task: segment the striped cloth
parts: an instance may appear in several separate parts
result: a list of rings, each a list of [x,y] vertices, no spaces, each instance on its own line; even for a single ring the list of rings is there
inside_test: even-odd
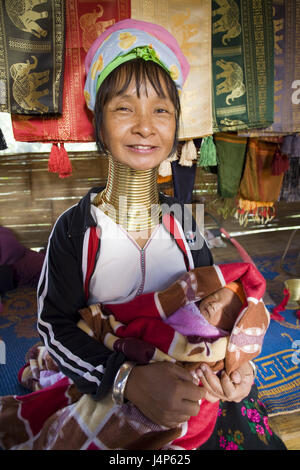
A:
[[[240,224],[246,226],[250,219],[259,224],[265,224],[272,220],[275,216],[275,202],[278,201],[283,180],[284,174],[276,175],[272,174],[272,163],[277,146],[277,144],[263,141],[251,137],[248,142],[245,167],[239,190],[239,194],[238,207],[236,216],[239,220]]]
[[[273,0],[274,45],[274,65],[275,69],[274,82],[274,120],[273,124],[265,129],[253,129],[246,134],[253,137],[283,134],[284,135],[300,131],[300,88],[299,84],[300,70],[300,44],[298,39],[300,35],[300,0]]]

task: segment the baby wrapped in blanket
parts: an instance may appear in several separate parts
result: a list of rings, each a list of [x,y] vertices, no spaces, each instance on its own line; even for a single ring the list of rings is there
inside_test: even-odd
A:
[[[186,336],[198,336],[204,338],[216,339],[229,335],[233,327],[235,321],[242,307],[246,303],[246,298],[241,283],[237,282],[231,282],[224,287],[206,297],[198,302],[193,302],[182,307],[166,318],[165,317],[164,322],[172,327],[178,332]]]
[[[185,274],[165,290],[141,295],[126,303],[116,304],[94,305],[80,311],[84,322],[79,322],[80,326],[91,334],[94,332],[101,315],[101,341],[111,349],[121,351],[131,360],[141,364],[159,360],[175,360],[191,370],[198,367],[200,362],[207,362],[215,370],[225,369],[229,375],[243,362],[249,361],[260,352],[264,335],[269,324],[269,315],[262,300],[265,290],[265,280],[253,264],[247,263],[231,263],[222,265],[196,268]]]
[[[196,362],[207,362],[215,370],[223,369],[228,339],[238,315],[246,301],[246,297],[241,282],[232,282],[211,293],[199,301],[189,302],[184,293],[186,289],[185,280],[181,278],[164,291],[141,295],[129,302],[120,304],[106,304],[101,307],[103,315],[107,314],[113,323],[112,317],[116,320],[122,320],[122,325],[117,327],[117,335],[126,340],[118,343],[125,355],[141,364],[141,345],[145,350],[145,345],[137,344],[137,353],[127,346],[135,344],[135,337],[147,342],[146,351],[149,357],[151,346],[158,348],[153,356],[158,360],[164,360],[163,352],[169,355],[172,349],[171,356],[193,370]],[[206,348],[202,351],[195,351],[200,344]],[[145,302],[147,302],[147,310],[145,310]],[[172,341],[168,340],[169,336]]]
[[[244,362],[251,360],[260,353],[263,339],[269,323],[269,315],[262,300],[265,289],[265,281],[253,264],[236,263],[192,269],[163,291],[143,294],[129,302],[121,304],[91,305],[79,311],[81,318],[77,326],[113,351],[120,351],[129,359],[141,365],[157,361],[168,361],[175,362],[193,372],[205,361],[216,371],[224,369],[230,374]],[[89,395],[80,393],[69,379],[59,377],[59,381],[46,389],[47,393],[54,394],[56,400],[67,392],[60,392],[60,388],[67,386],[68,397],[74,401],[60,411],[49,420],[49,425],[55,427],[55,432],[51,432],[51,439],[47,433],[50,449],[60,448],[60,435],[71,449],[79,449],[85,441],[94,449],[130,449],[138,450],[173,449],[196,449],[207,439],[206,428],[209,420],[216,419],[219,402],[215,402],[214,413],[206,400],[202,400],[199,413],[177,428],[167,429],[154,423],[143,415],[133,403],[115,404],[110,393],[100,401],[96,401]],[[58,370],[52,359],[49,367],[49,355],[43,345],[33,354],[37,355],[35,363],[44,365],[48,372],[56,374]],[[24,382],[32,381],[31,365],[24,369],[22,376]],[[44,388],[32,397],[39,401],[39,393],[46,393]],[[34,382],[36,385],[39,374],[35,374]]]
[[[181,365],[193,373],[203,362],[208,363],[215,372],[224,369],[229,375],[244,362],[251,360],[260,353],[264,336],[269,324],[269,314],[262,300],[265,290],[265,280],[253,264],[245,263],[234,263],[222,265],[196,268],[186,273],[177,281],[162,291],[143,294],[126,303],[118,304],[92,305],[80,311],[82,319],[78,326],[114,351],[121,351],[130,360],[140,364],[146,364],[157,361],[171,361]],[[104,402],[97,405],[102,407],[101,415],[106,417],[103,423],[103,428],[97,427],[97,441],[111,449],[194,449],[201,445],[206,416],[204,399],[201,404],[199,414],[175,429],[165,429],[151,422],[130,402],[121,405],[115,405],[110,396]],[[85,398],[85,406],[96,409],[92,399]],[[109,426],[111,430],[107,439]]]

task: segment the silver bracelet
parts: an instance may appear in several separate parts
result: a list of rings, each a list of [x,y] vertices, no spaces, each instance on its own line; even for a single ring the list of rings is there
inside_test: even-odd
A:
[[[125,389],[130,373],[134,367],[135,367],[136,363],[129,361],[127,361],[121,366],[116,375],[113,385],[112,394],[112,398],[115,404],[120,405],[124,404],[124,393]]]
[[[254,379],[256,378],[257,373],[257,369],[255,363],[253,361],[249,361],[252,367],[253,371]]]

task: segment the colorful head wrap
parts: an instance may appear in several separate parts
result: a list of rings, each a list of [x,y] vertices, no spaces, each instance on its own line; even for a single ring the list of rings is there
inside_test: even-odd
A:
[[[178,88],[181,89],[188,74],[189,70],[189,65],[176,40],[166,29],[158,25],[142,21],[128,19],[120,21],[108,29],[98,37],[89,50],[86,57],[85,64],[87,76],[84,93],[88,108],[94,110],[96,94],[102,82],[116,67],[125,62],[138,57],[158,63],[168,72]]]

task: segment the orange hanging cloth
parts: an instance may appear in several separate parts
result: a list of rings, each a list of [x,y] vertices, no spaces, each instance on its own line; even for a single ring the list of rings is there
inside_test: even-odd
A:
[[[278,146],[274,154],[274,156],[272,162],[272,175],[281,175],[281,174],[286,172],[289,168],[289,160],[288,156],[284,154],[280,151],[280,150]]]
[[[272,220],[276,215],[275,208],[275,203],[279,197],[283,180],[284,173],[274,175],[272,172],[272,163],[277,146],[276,144],[259,140],[251,137],[248,141],[245,166],[239,189],[237,204],[237,211],[235,215],[241,225],[246,226],[249,220],[259,224],[266,224]]]

